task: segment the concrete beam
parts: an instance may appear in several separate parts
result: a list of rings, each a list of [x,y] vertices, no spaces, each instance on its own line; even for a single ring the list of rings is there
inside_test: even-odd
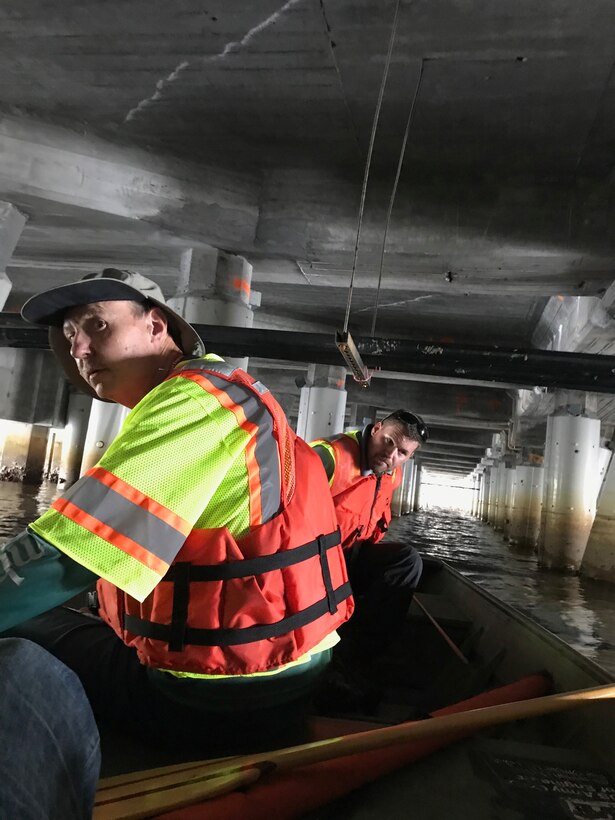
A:
[[[570,243],[552,244],[553,214],[562,221],[561,200],[570,194],[564,188],[509,184],[494,202],[493,185],[451,186],[449,179],[400,187],[387,237],[384,289],[390,292],[443,293],[457,296],[518,294],[520,288],[536,297],[556,295],[595,295],[612,281],[612,255],[607,232],[599,243],[593,238],[589,255]],[[275,251],[298,261],[303,278],[295,278],[298,284],[346,289],[349,284],[356,233],[356,210],[360,195],[360,181],[314,168],[306,169],[272,169],[264,179],[256,247],[264,256]],[[374,180],[361,234],[361,253],[354,288],[374,290],[377,286],[383,234],[390,189]],[[255,281],[286,283],[288,274],[265,258],[254,269]],[[455,260],[450,278],[442,260],[447,258]],[[579,271],[583,271],[584,285],[579,289]],[[494,230],[494,210],[499,228]],[[546,255],[545,242],[551,242]],[[517,197],[524,203],[519,209]]]
[[[436,425],[432,425],[429,430],[429,445],[437,445],[454,446],[459,443],[466,447],[472,447],[481,452],[492,444],[492,431],[472,430],[463,430],[460,434],[460,431]]]
[[[507,425],[512,413],[512,400],[505,391],[480,387],[471,387],[451,385],[441,382],[432,384],[406,381],[386,382],[374,381],[366,391],[350,378],[347,382],[348,401],[368,401],[380,408],[391,410],[403,407],[421,414],[428,426],[441,422],[450,427],[459,426],[466,426],[482,428],[491,427],[498,429]]]
[[[455,464],[463,466],[469,465],[471,470],[479,462],[475,459],[470,457],[459,456],[452,454],[442,454],[424,453],[419,452],[415,457],[418,462],[422,463]]]
[[[495,389],[462,387],[442,383],[432,384],[409,382],[397,382],[390,384],[381,381],[375,382],[366,390],[347,377],[348,403],[368,404],[378,407],[383,413],[402,407],[406,407],[421,414],[429,426],[432,419],[454,426],[456,422],[461,426],[467,425],[482,428],[491,425],[498,429],[506,426],[510,416],[512,401],[506,393]],[[300,393],[294,379],[304,375],[303,369],[297,372],[260,367],[256,368],[251,367],[251,373],[258,376],[274,393]],[[464,433],[459,433],[457,439],[463,441]],[[477,461],[481,453],[477,451]]]
[[[424,475],[425,472],[443,474],[453,474],[459,476],[466,476],[472,472],[466,469],[452,466],[444,466],[440,467],[436,465],[423,465]]]
[[[454,443],[438,445],[433,443],[431,437],[427,443],[421,446],[420,451],[421,455],[446,455],[454,457],[462,457],[479,461],[484,453],[484,451],[471,445],[467,446],[461,441]]]
[[[184,163],[170,158],[156,157],[142,150],[118,146],[90,135],[84,136],[69,130],[19,118],[0,117],[0,194],[28,212],[28,203],[45,201],[91,212],[144,221],[186,239],[231,249],[250,247],[253,242],[258,214],[259,185],[257,178],[250,175]]]

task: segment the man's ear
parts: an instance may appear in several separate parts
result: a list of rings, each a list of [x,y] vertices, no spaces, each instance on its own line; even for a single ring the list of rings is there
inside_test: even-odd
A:
[[[374,423],[371,430],[371,436],[374,436],[382,427],[383,426],[381,421],[377,421],[379,422]]]
[[[168,328],[168,322],[166,314],[160,308],[154,307],[149,312],[149,316],[152,338],[160,339],[166,336]]]

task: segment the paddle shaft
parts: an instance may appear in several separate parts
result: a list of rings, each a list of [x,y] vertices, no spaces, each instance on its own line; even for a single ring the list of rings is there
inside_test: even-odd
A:
[[[436,738],[449,733],[464,733],[515,720],[536,717],[573,708],[589,701],[615,698],[615,683],[604,686],[498,705],[447,715],[435,717],[422,721],[397,725],[283,749],[247,758],[227,770],[238,770],[266,761],[275,765],[276,771],[280,772],[296,767],[420,739]]]
[[[146,817],[161,811],[221,795],[258,780],[263,771],[285,772],[293,768],[412,741],[434,738],[449,734],[463,734],[510,721],[535,717],[569,709],[591,701],[615,698],[615,683],[604,686],[492,706],[364,732],[250,756],[241,756],[220,761],[186,764],[185,770],[165,775],[161,772],[136,773],[132,785],[125,784],[122,790],[111,788],[100,792],[94,816],[95,820]],[[121,807],[112,804],[123,797],[129,798],[122,802]]]

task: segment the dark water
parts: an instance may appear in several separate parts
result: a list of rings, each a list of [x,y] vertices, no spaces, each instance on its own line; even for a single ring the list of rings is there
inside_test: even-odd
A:
[[[443,559],[472,580],[483,586],[500,599],[528,615],[579,651],[610,671],[615,677],[615,585],[555,573],[540,569],[535,555],[520,554],[512,551],[503,537],[488,524],[461,512],[436,509],[429,509],[393,521],[390,531],[390,538],[408,540],[423,554]]]
[[[46,482],[40,487],[33,487],[17,482],[0,481],[0,544],[5,542],[46,510],[59,492],[56,484]]]
[[[541,570],[534,555],[519,554],[512,552],[503,537],[489,525],[461,512],[429,509],[393,521],[389,537],[408,540],[424,554],[441,558],[506,602],[527,614],[581,652],[615,674],[615,586],[573,576],[565,576]],[[57,484],[44,484],[40,487],[27,487],[20,483],[0,482],[0,544],[5,541],[46,510],[58,493]]]

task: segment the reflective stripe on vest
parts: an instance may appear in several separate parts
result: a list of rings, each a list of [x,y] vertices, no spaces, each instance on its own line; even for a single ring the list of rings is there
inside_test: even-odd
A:
[[[261,398],[268,392],[261,383],[244,384],[230,379],[239,370],[222,363],[213,365],[207,361],[192,360],[181,365],[169,376],[189,378],[198,383],[224,407],[234,414],[239,427],[251,435],[250,442],[246,450],[250,503],[250,526],[256,526],[272,518],[279,511],[281,498],[281,483],[278,447],[273,434],[273,417]],[[262,494],[262,486],[268,487],[268,493]]]
[[[128,554],[160,575],[164,575],[191,530],[191,524],[111,473],[100,467],[93,467],[60,498],[53,502],[52,507],[87,530]]]

